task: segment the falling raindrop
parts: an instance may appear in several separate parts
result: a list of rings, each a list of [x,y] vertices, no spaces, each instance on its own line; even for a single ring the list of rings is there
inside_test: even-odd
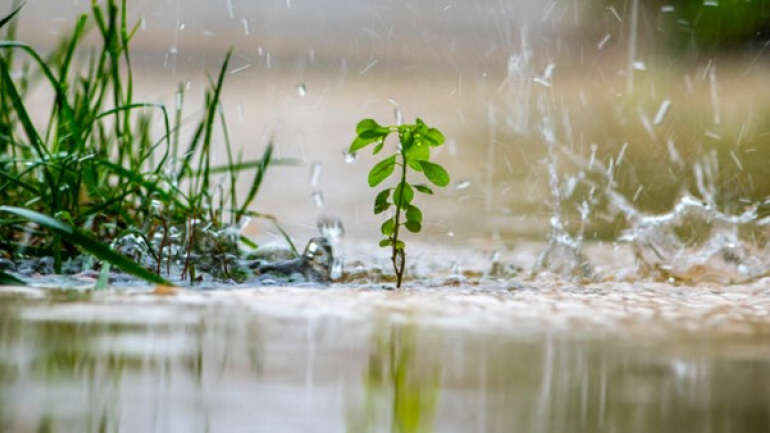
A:
[[[655,117],[653,122],[656,126],[662,123],[671,106],[671,100],[664,100],[661,104]]]
[[[400,105],[395,99],[391,97],[392,98],[388,98],[388,102],[394,107],[394,117],[396,125],[402,125],[403,123],[403,116],[401,110]]]
[[[319,208],[325,207],[325,203],[323,195],[321,191],[314,191],[311,193],[311,197],[315,206]]]
[[[375,59],[364,67],[360,72],[361,76],[365,74],[378,63],[378,60]]]
[[[306,85],[303,83],[296,85],[297,92],[300,97],[302,97],[306,96],[307,92]]]
[[[338,216],[320,215],[317,221],[317,226],[321,235],[327,238],[333,243],[338,242],[345,234],[345,232],[342,221]]]
[[[355,152],[349,152],[345,149],[343,152],[344,159],[346,163],[351,165],[356,163],[357,161],[357,153]]]
[[[234,19],[235,17],[232,1],[233,0],[227,0],[226,4],[227,6],[228,14],[230,19]]]
[[[343,258],[339,257],[335,257],[330,273],[330,277],[333,281],[339,279],[342,275],[343,268],[344,262]]]
[[[456,187],[458,190],[466,189],[471,185],[471,181],[469,180],[464,180],[457,182]]]
[[[314,187],[318,185],[323,167],[321,162],[315,162],[311,164],[309,182],[310,186]]]
[[[249,64],[247,64],[245,65],[234,69],[229,73],[234,74],[235,74],[247,69],[251,67],[253,65]]]
[[[602,50],[604,47],[611,38],[611,36],[608,32],[597,45],[597,49]]]
[[[185,22],[181,22],[179,25],[179,29],[180,31],[184,31],[186,27],[186,23]]]

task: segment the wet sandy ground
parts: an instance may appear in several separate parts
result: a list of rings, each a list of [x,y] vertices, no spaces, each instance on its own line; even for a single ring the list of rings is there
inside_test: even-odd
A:
[[[103,318],[130,314],[121,309],[138,311],[147,306],[173,308],[188,306],[231,309],[267,317],[330,318],[353,322],[366,322],[382,315],[448,329],[458,328],[514,335],[539,335],[552,332],[585,335],[614,335],[620,337],[668,338],[671,332],[716,335],[770,335],[770,277],[749,284],[723,285],[704,282],[694,285],[659,282],[638,275],[633,268],[633,258],[628,248],[589,244],[585,252],[593,261],[597,277],[591,281],[550,275],[531,276],[529,271],[543,245],[533,242],[510,252],[497,253],[499,263],[512,271],[505,277],[491,275],[490,252],[479,248],[440,247],[421,244],[414,245],[415,263],[412,272],[419,279],[406,282],[403,291],[392,290],[393,285],[366,278],[361,272],[352,277],[355,268],[367,263],[368,269],[382,269],[387,275],[390,267],[384,250],[362,255],[366,248],[347,253],[347,282],[323,287],[226,287],[221,290],[196,290],[185,288],[114,289],[91,293],[87,304],[63,305],[43,308],[38,314],[63,315],[77,321]],[[52,283],[41,281],[42,288],[1,287],[0,293],[32,299],[48,299]]]

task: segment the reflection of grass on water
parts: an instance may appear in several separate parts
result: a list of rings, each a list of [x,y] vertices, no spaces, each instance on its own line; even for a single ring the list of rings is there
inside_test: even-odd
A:
[[[155,282],[165,282],[160,272],[170,273],[172,230],[183,232],[176,239],[177,256],[187,253],[181,277],[195,278],[195,266],[189,259],[203,230],[214,234],[216,253],[237,252],[238,233],[231,240],[215,236],[219,231],[239,225],[250,213],[248,207],[255,198],[271,156],[271,145],[260,160],[239,162],[233,154],[220,104],[220,93],[230,54],[225,57],[219,75],[210,81],[210,89],[206,92],[204,113],[186,147],[180,147],[184,86],[178,88],[173,116],[161,104],[134,101],[129,44],[139,27],[126,24],[126,1],[108,0],[102,7],[94,1],[90,16],[81,14],[72,33],[49,56],[43,56],[29,46],[14,40],[17,14],[21,7],[0,21],[0,28],[7,26],[6,38],[0,44],[0,170],[0,259],[52,256],[54,272],[61,274],[65,260],[78,256],[81,249],[134,275]],[[154,265],[139,265],[103,245],[130,234],[145,240]],[[53,99],[43,127],[34,119],[29,94],[39,81],[52,91]],[[228,163],[218,167],[212,164],[212,143],[215,130],[223,132]],[[238,202],[235,189],[240,171],[255,170],[249,194],[243,202]],[[85,48],[86,34],[96,31],[102,46]],[[161,118],[163,131],[159,138],[151,129],[157,115]],[[0,268],[0,278],[9,278]]]
[[[440,381],[439,372],[440,365],[435,362],[423,364],[417,356],[417,326],[410,324],[401,326],[392,324],[379,330],[373,339],[368,368],[364,381],[365,391],[364,407],[361,414],[357,414],[349,419],[347,431],[352,432],[368,432],[379,431],[379,427],[390,425],[393,433],[423,433],[432,432],[439,394]]]

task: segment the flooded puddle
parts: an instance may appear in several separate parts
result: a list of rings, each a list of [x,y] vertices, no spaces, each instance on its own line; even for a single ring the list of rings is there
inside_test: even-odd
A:
[[[178,432],[339,432],[598,431],[757,432],[770,428],[770,349],[770,291],[767,278],[737,286],[700,285],[691,286],[633,280],[580,283],[550,276],[494,278],[478,271],[482,255],[463,250],[464,272],[450,279],[422,281],[401,292],[355,283],[316,287],[267,287],[209,291],[128,289],[53,295],[51,289],[7,288],[3,292],[0,318],[0,428],[13,432]],[[611,248],[594,246],[587,249],[593,260],[613,253]]]

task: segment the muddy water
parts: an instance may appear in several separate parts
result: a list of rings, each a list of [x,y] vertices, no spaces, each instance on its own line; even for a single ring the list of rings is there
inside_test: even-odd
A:
[[[453,275],[440,267],[446,258],[433,253],[436,263],[424,258],[423,278],[403,292],[382,290],[379,285],[359,282],[320,288],[240,288],[224,291],[120,289],[88,294],[29,288],[5,288],[0,301],[0,430],[11,432],[386,432],[597,432],[756,432],[770,429],[770,288],[766,279],[747,285],[725,287],[714,285],[685,286],[641,280],[610,266],[624,261],[624,252],[596,245],[587,250],[595,260],[606,259],[602,281],[583,283],[545,276],[533,278],[523,274],[500,279],[484,273],[485,253],[471,246],[457,254],[465,259]],[[526,263],[537,249],[530,247],[501,259]]]

